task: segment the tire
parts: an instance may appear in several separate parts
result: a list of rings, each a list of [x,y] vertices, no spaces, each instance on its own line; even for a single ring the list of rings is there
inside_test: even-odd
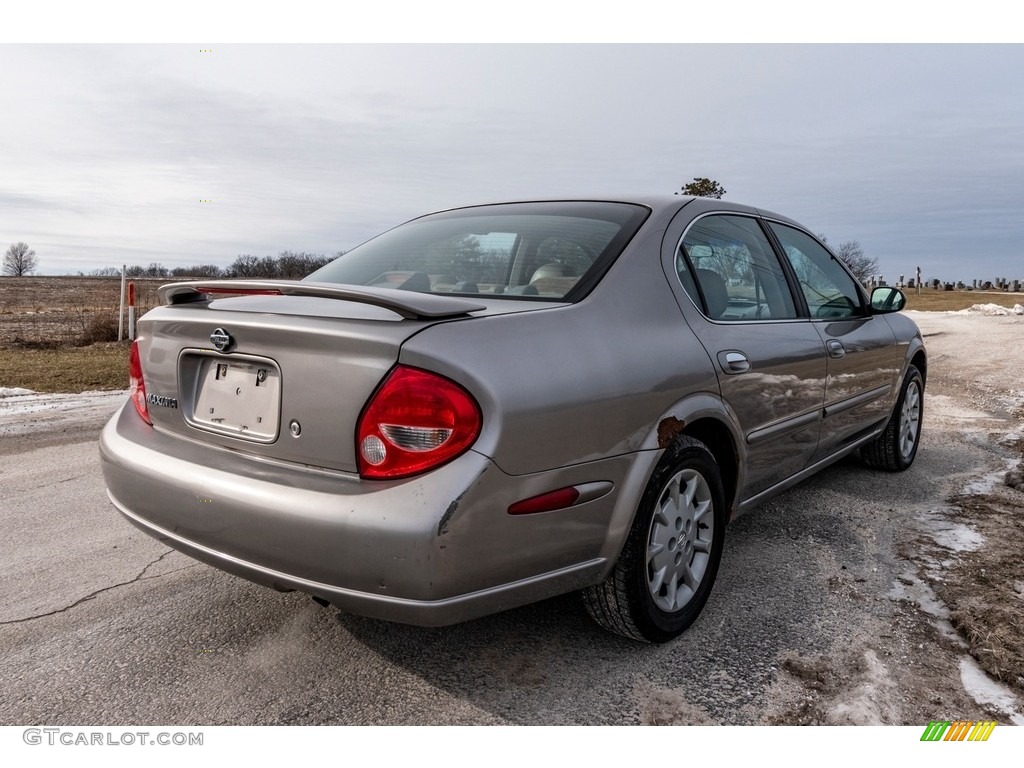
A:
[[[922,376],[916,367],[911,365],[906,372],[894,410],[883,432],[873,441],[861,448],[861,458],[872,468],[892,472],[899,472],[908,469],[914,461],[920,441],[924,404],[924,384]]]
[[[675,639],[696,620],[708,599],[718,570],[724,544],[725,504],[720,470],[714,457],[703,443],[688,437],[679,437],[668,449],[656,468],[643,494],[627,541],[612,572],[603,583],[587,588],[582,594],[585,607],[592,618],[607,630],[636,640],[659,643]]]

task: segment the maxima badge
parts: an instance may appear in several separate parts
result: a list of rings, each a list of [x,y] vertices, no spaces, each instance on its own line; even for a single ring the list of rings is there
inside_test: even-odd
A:
[[[233,344],[233,340],[229,333],[222,328],[216,328],[211,334],[209,338],[214,347],[219,351],[225,351]]]

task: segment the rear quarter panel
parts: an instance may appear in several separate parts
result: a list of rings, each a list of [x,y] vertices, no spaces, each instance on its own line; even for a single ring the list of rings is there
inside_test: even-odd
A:
[[[717,396],[718,383],[708,355],[685,323],[660,267],[661,229],[648,227],[626,249],[592,293],[577,304],[496,317],[484,317],[438,324],[421,332],[403,346],[400,362],[435,370],[465,385],[479,399],[485,422],[475,449],[491,457],[506,474],[521,475],[657,447],[650,440],[662,415],[686,395],[702,391]]]

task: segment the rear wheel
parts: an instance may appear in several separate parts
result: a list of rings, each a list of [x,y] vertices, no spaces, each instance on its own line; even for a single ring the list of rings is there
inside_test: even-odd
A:
[[[916,456],[920,439],[923,415],[923,397],[924,383],[920,373],[916,367],[911,365],[904,377],[899,397],[888,424],[879,437],[861,449],[861,457],[870,467],[892,472],[903,471],[910,467]]]
[[[713,456],[701,442],[682,436],[667,450],[646,488],[625,546],[614,569],[605,582],[583,591],[584,602],[592,618],[608,630],[634,639],[651,642],[664,642],[675,638],[696,620],[708,598],[717,573],[724,541],[724,495],[719,468]]]

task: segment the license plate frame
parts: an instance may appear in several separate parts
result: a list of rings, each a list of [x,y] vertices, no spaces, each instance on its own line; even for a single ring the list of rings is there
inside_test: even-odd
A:
[[[257,443],[271,443],[277,441],[280,425],[281,391],[281,371],[273,360],[249,356],[228,356],[198,353],[190,355],[186,365],[182,366],[182,373],[193,377],[192,408],[185,412],[187,422],[196,428]]]

